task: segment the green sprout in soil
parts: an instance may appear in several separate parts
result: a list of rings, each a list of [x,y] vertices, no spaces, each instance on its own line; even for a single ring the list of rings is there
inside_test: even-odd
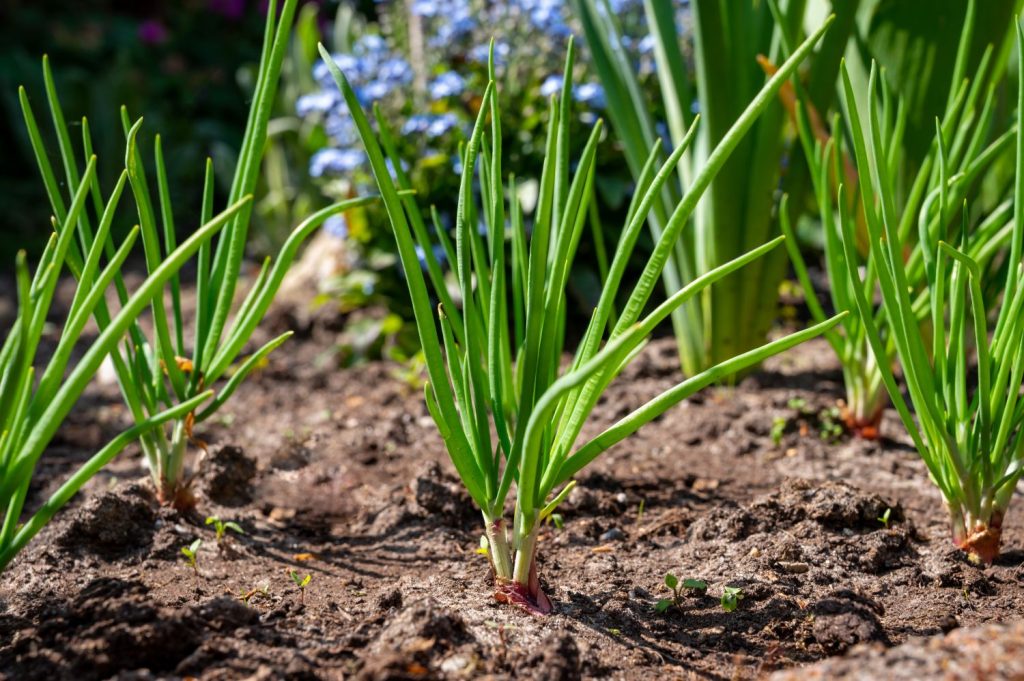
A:
[[[573,260],[587,221],[603,124],[598,121],[578,162],[568,158],[574,50],[570,41],[561,96],[552,96],[548,113],[547,152],[529,229],[515,178],[502,170],[503,137],[493,57],[476,124],[462,152],[462,172],[453,241],[432,210],[429,220],[408,190],[411,185],[395,153],[395,136],[377,110],[375,131],[344,74],[321,45],[321,53],[343,95],[360,134],[387,210],[410,294],[429,379],[424,398],[460,478],[482,513],[498,601],[543,614],[553,607],[540,587],[536,559],[539,528],[568,495],[573,477],[599,455],[693,393],[814,336],[837,323],[838,317],[730,358],[681,382],[577,447],[584,424],[608,385],[640,352],[651,332],[685,302],[696,299],[712,284],[780,245],[781,236],[705,273],[643,315],[666,262],[705,191],[736,145],[825,31],[824,26],[796,50],[733,125],[674,210],[637,282],[623,277],[651,207],[693,140],[696,127],[663,164],[661,142],[653,146],[639,182],[598,302],[568,368],[563,369],[567,334],[567,287]],[[437,259],[428,223],[453,269],[457,290],[453,296]],[[514,484],[516,501],[510,526],[503,513]],[[628,293],[628,300],[613,320],[618,292]]]
[[[891,519],[891,508],[886,508],[885,512],[877,519],[887,530]]]
[[[232,521],[223,522],[218,516],[208,516],[205,521],[205,525],[213,525],[215,530],[215,538],[218,548],[225,536],[227,529],[241,535],[245,534],[244,530],[236,523]]]
[[[789,423],[789,419],[785,417],[774,417],[770,431],[770,436],[774,446],[778,447],[780,445]]]
[[[236,296],[254,207],[252,201],[267,140],[270,116],[298,1],[285,0],[278,15],[278,1],[268,3],[264,42],[247,123],[227,197],[227,209],[214,219],[216,197],[213,161],[207,159],[199,224],[224,226],[216,243],[202,242],[195,265],[195,313],[187,320],[182,308],[182,283],[177,271],[162,279],[158,291],[147,299],[152,323],[142,324],[134,315],[108,352],[125,402],[136,425],[149,424],[139,441],[160,501],[181,508],[193,503],[185,460],[190,445],[204,451],[206,445],[194,432],[200,424],[216,414],[244,380],[264,363],[265,358],[292,335],[287,331],[246,356],[242,354],[267,311],[303,241],[328,217],[374,200],[370,197],[347,200],[314,213],[295,228],[274,259],[267,258],[244,298]],[[43,59],[43,79],[64,176],[59,180],[24,87],[19,94],[28,135],[61,234],[76,234],[82,253],[72,248],[71,271],[84,289],[89,289],[89,273],[78,266],[94,245],[109,255],[114,247],[102,226],[107,217],[96,173],[80,173],[80,162],[57,93],[47,58]],[[144,157],[141,138],[142,118],[133,121],[122,106],[120,119],[126,140],[125,168],[115,189],[113,204],[127,184],[137,213],[146,269],[151,275],[161,270],[176,246],[175,203],[168,182],[161,137],[155,135],[151,162]],[[151,427],[154,416],[181,403],[193,406],[159,427]],[[105,301],[93,307],[93,317],[101,332],[112,326],[111,316]],[[93,144],[87,119],[83,119],[80,132],[85,159],[91,158]],[[123,278],[117,271],[112,279],[122,306],[128,296]],[[215,397],[201,409],[196,410],[192,400],[213,387]],[[63,194],[62,187],[85,192],[81,202]],[[67,220],[69,199],[77,220]],[[147,167],[155,171],[155,188],[147,176]]]
[[[198,552],[202,544],[202,539],[197,539],[189,545],[181,548],[181,553],[185,556],[187,564],[193,571],[196,577],[199,577],[197,562]]]
[[[886,362],[880,364],[887,391],[933,480],[943,495],[950,520],[953,542],[974,560],[990,563],[999,555],[1004,516],[1024,468],[1024,400],[1020,400],[1024,362],[1024,131],[1019,124],[1005,136],[1017,142],[1012,218],[999,208],[993,224],[972,230],[966,192],[973,187],[971,169],[958,173],[957,149],[982,127],[968,117],[950,129],[936,121],[937,168],[940,181],[917,217],[926,286],[918,297],[907,284],[915,261],[905,259],[907,236],[901,231],[886,152],[890,127],[877,100],[878,70],[873,66],[866,97],[857,97],[845,66],[842,81],[860,182],[859,191],[869,237],[871,267],[862,271],[853,221],[846,215],[844,188],[838,201],[846,270],[852,282],[859,319],[876,356],[885,356],[887,342],[893,342],[914,415]],[[884,338],[875,324],[876,310],[863,279],[865,272],[876,279],[882,308],[894,331]],[[1000,306],[996,315],[989,315],[982,287],[995,276],[1004,282]],[[1010,242],[1001,268],[990,274],[984,265],[1008,238]],[[1018,111],[1024,110],[1024,69],[1019,70]],[[1024,35],[1017,23],[1018,55],[1024,54]],[[931,321],[925,329],[919,322],[921,313]]]
[[[239,600],[240,600],[247,605],[249,605],[252,599],[258,596],[265,598],[269,598],[269,584],[262,584],[247,591],[242,589],[239,593]]]
[[[838,406],[825,407],[816,411],[810,407],[804,398],[793,398],[787,401],[787,407],[797,412],[793,419],[785,417],[776,417],[773,421],[770,431],[770,436],[775,446],[781,445],[781,440],[793,420],[799,424],[801,435],[806,434],[813,426],[822,442],[835,443],[842,437],[844,430],[842,423],[842,413]]]
[[[300,576],[300,573],[294,570],[289,570],[289,575],[294,584],[298,587],[300,594],[300,603],[304,604],[304,595],[307,587],[311,580],[311,575],[307,573],[304,577]]]
[[[681,581],[672,573],[667,573],[664,579],[664,583],[667,588],[673,592],[670,598],[661,599],[656,603],[655,608],[656,612],[663,613],[672,607],[681,608],[682,596],[685,591],[689,591],[702,594],[706,591],[708,587],[707,583],[701,580],[689,578]]]
[[[725,586],[720,600],[720,605],[725,612],[730,613],[736,610],[739,605],[739,601],[745,598],[741,587],[735,587]]]

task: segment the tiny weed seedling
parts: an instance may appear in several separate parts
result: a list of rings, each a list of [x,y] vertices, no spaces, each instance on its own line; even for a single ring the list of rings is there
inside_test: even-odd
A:
[[[699,593],[705,593],[708,587],[707,583],[702,580],[689,578],[681,581],[672,573],[666,573],[664,580],[665,586],[672,591],[672,597],[659,600],[655,606],[656,612],[663,613],[673,606],[680,608],[683,592],[688,591]]]
[[[744,597],[743,590],[739,587],[735,587],[725,586],[720,600],[721,607],[725,612],[730,613],[734,611],[738,608],[739,603]]]
[[[197,539],[188,546],[181,548],[181,552],[185,557],[188,565],[193,571],[196,577],[199,576],[197,563],[198,551],[202,544],[202,539]]]
[[[770,431],[771,440],[772,440],[774,446],[778,447],[781,443],[783,437],[787,428],[789,421],[786,417],[774,417]]]
[[[891,508],[886,508],[885,512],[877,519],[886,529],[888,529],[890,520],[891,512]]]
[[[269,598],[269,584],[262,584],[248,591],[242,589],[239,593],[239,598],[244,604],[249,605],[251,600],[255,597],[260,596],[265,598]]]
[[[822,441],[835,444],[842,436],[844,431],[842,410],[837,406],[826,407],[816,411],[802,398],[792,398],[787,403],[788,407],[796,412],[794,419],[799,423],[801,435],[806,435],[810,430],[812,426]],[[777,417],[774,421],[770,432],[773,442],[777,446],[781,443],[781,439],[791,420],[784,417]]]
[[[215,539],[219,548],[228,529],[240,535],[245,535],[244,530],[236,523],[232,521],[223,522],[218,516],[208,516],[205,521],[205,525],[213,525],[216,533]]]
[[[289,570],[289,575],[291,579],[298,588],[300,593],[300,603],[304,604],[304,594],[307,587],[311,580],[311,575],[307,573],[304,577],[300,577],[300,573],[294,570]]]

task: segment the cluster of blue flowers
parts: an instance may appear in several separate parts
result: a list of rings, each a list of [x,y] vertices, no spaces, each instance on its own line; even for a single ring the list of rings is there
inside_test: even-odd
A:
[[[571,11],[567,0],[506,0],[481,4],[466,0],[415,0],[409,4],[398,0],[377,0],[382,12],[411,12],[420,18],[431,65],[423,94],[432,103],[429,112],[412,114],[397,127],[404,138],[418,146],[420,155],[450,154],[457,172],[461,163],[445,136],[468,131],[472,116],[462,100],[471,77],[480,73],[480,66],[488,61],[489,45],[484,36],[506,36],[493,45],[497,67],[504,68],[516,49],[523,53],[519,58],[539,63],[531,80],[534,96],[545,99],[563,88],[558,59],[571,32]],[[313,177],[368,178],[367,161],[350,114],[324,63],[317,63],[313,74],[321,89],[300,97],[295,107],[301,118],[317,118],[330,138],[331,146],[314,153],[308,170]],[[365,107],[393,96],[399,105],[410,92],[415,74],[410,62],[378,34],[365,34],[357,40],[350,52],[332,55]],[[582,106],[581,121],[588,125],[606,105],[605,91],[596,81],[575,84],[572,96]],[[613,12],[643,20],[642,0],[609,0]],[[649,36],[637,40],[632,49],[652,62],[653,40]],[[337,233],[345,231],[335,224]]]
[[[302,96],[296,101],[296,112],[301,117],[319,116],[322,120],[326,131],[336,146],[320,150],[311,159],[309,171],[313,177],[351,172],[362,166],[367,158],[358,144],[358,137],[353,120],[325,64],[319,61],[314,68],[313,75],[322,89]],[[410,84],[414,74],[411,66],[404,58],[392,51],[380,35],[366,34],[357,41],[352,52],[335,54],[333,58],[349,80],[363,105],[369,105]]]

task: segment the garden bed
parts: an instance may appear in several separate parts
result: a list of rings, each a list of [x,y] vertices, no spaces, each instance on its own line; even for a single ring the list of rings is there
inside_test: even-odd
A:
[[[537,678],[751,678],[846,653],[872,657],[912,639],[985,623],[1013,621],[1024,605],[1022,521],[1011,510],[1001,559],[989,568],[973,566],[950,543],[941,499],[893,413],[887,411],[880,441],[822,442],[814,415],[799,416],[790,401],[802,398],[808,415],[833,404],[842,381],[826,343],[816,340],[772,360],[737,387],[704,391],[619,445],[586,470],[562,511],[563,527],[545,527],[540,552],[541,578],[556,607],[551,617],[535,617],[493,602],[487,559],[478,554],[481,521],[455,477],[419,390],[397,378],[397,366],[381,362],[339,372],[330,363],[330,338],[315,330],[274,354],[267,369],[246,383],[204,434],[211,448],[196,481],[197,512],[185,517],[156,507],[137,451],[131,450],[108,468],[13,562],[0,589],[0,679],[203,678],[507,678],[536,670]],[[77,411],[48,452],[29,503],[38,503],[63,476],[117,430],[125,416],[114,386],[108,386]],[[604,396],[586,432],[608,424],[679,379],[673,340],[655,340]],[[708,582],[707,594],[683,596],[679,607],[656,614],[666,572]],[[906,645],[895,658],[906,665],[929,655],[928,675],[962,648],[954,643]],[[205,519],[210,514],[239,523],[246,535],[229,534],[220,550]],[[726,614],[717,601],[725,585],[743,588],[738,610]],[[203,538],[195,576],[179,551],[197,538]],[[983,638],[1019,639],[1019,627],[1007,627]],[[850,661],[819,678],[868,669]],[[312,576],[303,596],[287,573]],[[777,445],[771,433],[778,417],[790,422]]]

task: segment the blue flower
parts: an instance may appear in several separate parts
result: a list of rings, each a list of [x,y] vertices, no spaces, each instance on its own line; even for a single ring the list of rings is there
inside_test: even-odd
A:
[[[418,133],[424,133],[430,125],[432,117],[425,114],[415,114],[408,119],[403,126],[402,131],[403,135],[410,135]]]
[[[451,112],[437,115],[425,114],[417,114],[410,117],[403,126],[402,131],[404,135],[425,134],[431,138],[440,137],[458,125],[460,119]]]
[[[376,34],[363,34],[358,40],[356,44],[357,50],[361,50],[372,53],[386,51],[387,47],[386,41],[380,36]]]
[[[390,93],[392,89],[392,85],[386,81],[374,80],[357,89],[357,94],[361,102],[365,104],[369,104],[375,101],[383,98]]]
[[[311,159],[309,172],[312,177],[320,177],[327,173],[338,174],[353,171],[365,162],[366,156],[364,152],[356,149],[342,149],[326,148],[315,153]]]
[[[377,72],[377,79],[388,82],[399,84],[407,84],[413,80],[413,70],[407,61],[401,58],[393,57],[380,62]]]
[[[573,89],[573,93],[576,100],[593,108],[598,108],[603,109],[606,104],[604,92],[601,85],[594,83],[585,83]]]
[[[445,113],[435,117],[426,130],[427,136],[434,138],[443,135],[458,125],[458,118],[452,113]]]
[[[472,47],[469,53],[469,59],[475,62],[485,64],[488,62],[490,53],[490,45],[485,43]],[[494,49],[495,62],[496,66],[502,66],[507,63],[507,59],[510,53],[510,46],[505,41],[496,41]]]
[[[330,217],[325,220],[322,227],[330,236],[343,240],[348,238],[349,233],[347,221],[342,213]]]
[[[313,113],[325,114],[338,104],[340,97],[337,90],[324,90],[300,96],[296,101],[296,114],[301,117],[306,117]]]
[[[552,75],[547,77],[540,87],[540,95],[547,98],[554,94],[560,92],[563,86],[563,77],[558,75]]]
[[[453,71],[448,71],[443,73],[430,83],[429,88],[430,96],[433,100],[437,100],[460,95],[463,91],[465,87],[465,81],[461,76]]]

